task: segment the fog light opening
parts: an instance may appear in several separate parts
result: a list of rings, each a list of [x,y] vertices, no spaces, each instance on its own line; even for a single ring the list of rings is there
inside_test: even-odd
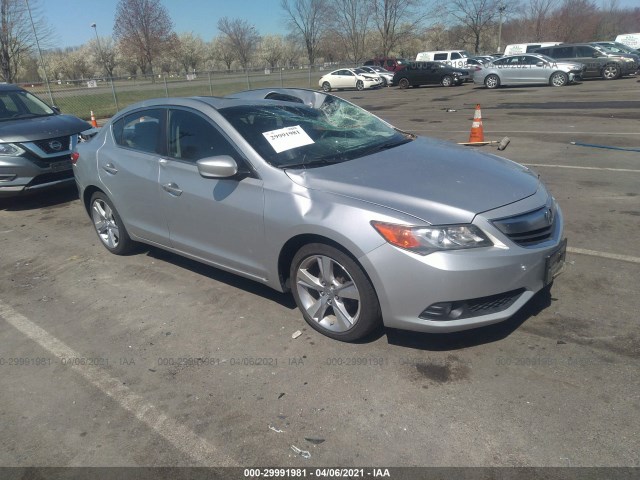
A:
[[[7,182],[11,181],[15,179],[17,175],[13,174],[0,174],[0,182]]]

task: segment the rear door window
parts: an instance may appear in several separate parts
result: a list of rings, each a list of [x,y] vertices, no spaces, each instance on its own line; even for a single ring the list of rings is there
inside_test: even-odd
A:
[[[556,58],[574,58],[575,56],[575,51],[574,47],[558,47],[553,50],[553,55],[550,55]]]
[[[446,53],[437,53],[439,54],[434,54],[434,60],[437,61],[447,60],[448,58],[448,54]]]
[[[577,52],[576,57],[578,58],[582,58],[593,57],[593,55],[596,51],[596,50],[590,47],[586,46],[580,46],[576,47]]]

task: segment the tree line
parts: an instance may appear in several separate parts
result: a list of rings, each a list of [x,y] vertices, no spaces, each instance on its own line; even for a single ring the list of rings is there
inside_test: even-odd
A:
[[[473,53],[493,53],[506,44],[542,41],[577,42],[614,39],[617,34],[640,32],[640,7],[622,8],[613,0],[599,6],[592,0],[451,0],[444,5],[433,0],[279,0],[284,32],[277,34],[261,34],[256,27],[245,19],[221,17],[217,22],[218,35],[208,40],[192,33],[176,33],[171,19],[161,0],[118,0],[112,35],[98,37],[79,47],[61,49],[51,45],[54,30],[46,23],[37,0],[0,0],[0,78],[8,83],[41,81],[46,70],[47,78],[61,81],[102,77],[185,74],[203,71],[292,67],[339,62],[360,63],[369,58],[390,56],[413,58],[419,50],[464,49]],[[36,33],[43,51],[42,63],[37,55]]]

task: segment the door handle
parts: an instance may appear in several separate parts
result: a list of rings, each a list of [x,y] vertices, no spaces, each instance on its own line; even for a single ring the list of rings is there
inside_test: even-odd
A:
[[[118,171],[113,164],[109,163],[106,164],[102,166],[103,170],[104,170],[109,173],[115,175]]]
[[[172,195],[176,196],[180,196],[183,192],[179,187],[178,185],[172,182],[162,185],[163,189]]]

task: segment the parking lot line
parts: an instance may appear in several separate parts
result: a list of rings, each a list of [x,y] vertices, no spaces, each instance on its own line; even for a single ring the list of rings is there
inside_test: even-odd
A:
[[[591,132],[569,131],[542,131],[524,130],[520,131],[514,130],[490,130],[484,129],[484,134],[495,134],[499,133],[506,134],[542,134],[547,135],[562,134],[600,136],[640,136],[640,132]],[[469,133],[469,129],[463,130],[448,130],[444,131],[440,129],[417,129],[412,128],[408,129],[412,132],[449,133]]]
[[[123,408],[130,412],[179,451],[188,456],[201,465],[229,466],[238,465],[232,459],[182,424],[167,416],[143,398],[133,392],[119,380],[111,376],[98,366],[88,365],[78,365],[71,362],[70,367],[80,374],[94,386],[117,402]],[[9,306],[0,301],[0,317],[30,339],[60,359],[68,359],[83,358],[80,354]]]
[[[579,248],[571,247],[567,247],[567,252],[572,253],[584,255],[593,256],[610,259],[640,264],[640,257],[637,257],[625,255],[602,252]]]
[[[599,170],[619,172],[623,172],[640,173],[640,170],[636,169],[610,168],[612,167],[600,167],[578,166],[563,165],[551,164],[543,164],[523,163],[521,164],[527,166],[540,167],[559,168],[574,169],[595,170]]]

